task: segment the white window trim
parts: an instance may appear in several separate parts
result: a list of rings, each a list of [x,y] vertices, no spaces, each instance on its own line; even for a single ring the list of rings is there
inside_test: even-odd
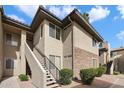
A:
[[[98,66],[98,62],[97,58],[92,58],[92,63],[94,68],[94,65],[93,60],[96,60],[96,63],[95,66],[96,64],[95,68],[99,67]]]

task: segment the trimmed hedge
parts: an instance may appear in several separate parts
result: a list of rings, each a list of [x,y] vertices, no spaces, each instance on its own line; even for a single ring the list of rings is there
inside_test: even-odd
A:
[[[21,74],[18,76],[21,81],[28,81],[29,79],[27,75]]]
[[[106,74],[107,68],[105,66],[101,66],[103,67],[96,68],[96,73],[97,71],[96,77],[101,77],[105,72]]]
[[[69,69],[65,68],[65,69],[60,70],[60,81],[59,79],[60,84],[65,85],[70,84],[73,76],[73,71]]]
[[[88,69],[84,69],[80,70],[80,74],[81,80],[83,84],[90,85],[93,81],[95,77],[96,73],[96,69],[95,68],[92,68]]]

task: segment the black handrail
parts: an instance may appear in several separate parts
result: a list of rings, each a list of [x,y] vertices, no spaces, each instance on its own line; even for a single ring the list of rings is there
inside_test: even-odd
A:
[[[35,47],[35,48],[42,57],[44,57],[44,64],[46,67],[50,72],[56,80],[59,80],[59,72],[61,71],[57,68],[53,62],[51,62],[51,60],[46,56],[43,53],[41,53],[41,51],[39,49]],[[54,69],[54,68],[56,68]],[[55,70],[55,71],[54,70]]]

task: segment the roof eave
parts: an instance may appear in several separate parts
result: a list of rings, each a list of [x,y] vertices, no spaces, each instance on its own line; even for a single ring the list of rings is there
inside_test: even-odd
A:
[[[97,39],[99,39],[99,41],[103,42],[104,40],[100,34],[96,31],[94,27],[90,25],[91,24],[87,22],[82,16],[78,10],[77,9],[76,13],[82,20],[82,21],[86,22],[85,23],[94,33],[95,34],[97,35]]]

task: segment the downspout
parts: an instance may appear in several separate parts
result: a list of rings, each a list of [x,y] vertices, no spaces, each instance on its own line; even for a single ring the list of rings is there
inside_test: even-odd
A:
[[[72,69],[74,74],[74,63],[73,65],[74,61],[74,56],[73,58],[74,54],[73,56],[74,52],[73,47],[73,28],[72,31],[72,35],[71,33],[72,37],[71,39],[72,43]],[[73,22],[70,17],[67,18],[70,20],[71,24],[73,24]]]

